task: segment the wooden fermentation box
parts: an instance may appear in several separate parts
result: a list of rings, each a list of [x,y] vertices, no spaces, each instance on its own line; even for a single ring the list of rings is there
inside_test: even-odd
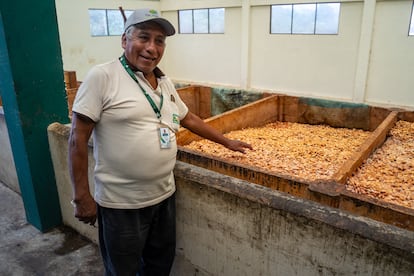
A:
[[[414,209],[383,201],[349,191],[345,189],[345,182],[377,148],[381,146],[387,137],[388,133],[398,120],[414,122],[414,112],[399,110],[398,111],[361,104],[346,103],[273,94],[262,99],[205,120],[205,122],[224,133],[251,127],[259,127],[271,122],[293,122],[307,124],[323,124],[335,127],[360,129],[370,131],[368,138],[362,144],[342,166],[327,180],[312,181],[294,176],[279,175],[256,167],[251,167],[235,162],[230,162],[220,158],[216,158],[191,150],[184,148],[184,146],[201,138],[185,129],[181,129],[177,135],[178,143],[178,160],[241,179],[302,198],[343,210],[412,231],[414,231]],[[205,104],[209,105],[207,100]]]

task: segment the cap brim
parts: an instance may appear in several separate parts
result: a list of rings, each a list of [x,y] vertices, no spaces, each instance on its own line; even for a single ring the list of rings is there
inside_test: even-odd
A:
[[[163,18],[152,18],[154,19],[147,20],[147,22],[152,21],[152,22],[156,22],[158,24],[164,29],[166,37],[167,36],[171,36],[175,34],[175,29],[173,25],[167,20]]]

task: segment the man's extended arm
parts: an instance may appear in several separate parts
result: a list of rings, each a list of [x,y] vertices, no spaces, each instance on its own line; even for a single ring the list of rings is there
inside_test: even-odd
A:
[[[238,151],[244,153],[246,148],[252,149],[252,146],[242,141],[229,139],[224,136],[218,131],[204,122],[203,120],[191,112],[189,111],[185,117],[180,122],[182,126],[188,129],[194,133],[202,137],[210,140],[217,143],[221,144],[227,148],[234,151]]]

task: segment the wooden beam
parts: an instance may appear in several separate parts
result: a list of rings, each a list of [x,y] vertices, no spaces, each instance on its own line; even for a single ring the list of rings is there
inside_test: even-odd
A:
[[[383,144],[389,131],[395,124],[398,118],[398,112],[392,111],[387,117],[376,129],[362,145],[354,153],[337,172],[333,175],[332,180],[339,183],[345,184],[348,178],[374,151],[377,148]]]

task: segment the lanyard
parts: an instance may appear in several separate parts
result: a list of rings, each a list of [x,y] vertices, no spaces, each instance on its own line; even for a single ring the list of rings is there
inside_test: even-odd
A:
[[[136,77],[134,73],[130,68],[126,62],[125,56],[123,54],[119,59],[124,68],[135,82],[136,82],[147,99],[156,115],[159,120],[161,117],[161,111],[163,103],[163,95],[161,92],[160,101],[160,105],[159,109],[153,100],[150,96],[145,90],[139,82]]]

